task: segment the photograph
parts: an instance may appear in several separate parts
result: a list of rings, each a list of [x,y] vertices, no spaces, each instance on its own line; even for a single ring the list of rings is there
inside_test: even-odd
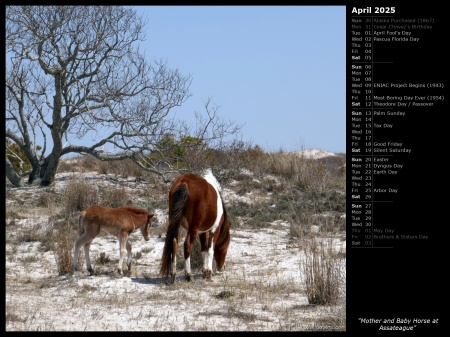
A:
[[[443,30],[442,15],[431,9],[353,5],[345,3],[319,5],[23,5],[5,5],[5,331],[134,331],[206,331],[240,331],[323,332],[346,334],[392,330],[427,332],[437,329],[441,313],[426,294],[412,295],[422,283],[429,291],[434,282],[416,273],[431,275],[437,264],[424,262],[436,255],[437,237],[433,226],[422,227],[416,221],[424,201],[411,195],[434,193],[433,187],[410,185],[417,174],[432,171],[420,165],[426,153],[413,130],[432,124],[418,117],[444,109],[446,80],[437,69],[444,49],[435,46],[434,32]],[[420,53],[427,48],[436,48],[436,65]],[[434,223],[437,215],[426,215]]]

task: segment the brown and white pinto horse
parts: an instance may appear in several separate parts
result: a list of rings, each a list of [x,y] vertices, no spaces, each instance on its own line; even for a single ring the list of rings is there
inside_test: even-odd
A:
[[[212,276],[213,257],[216,263],[219,272],[224,269],[227,251],[230,241],[230,225],[224,204],[220,194],[221,187],[211,170],[207,170],[203,177],[190,173],[186,173],[174,181],[169,192],[169,220],[162,257],[160,273],[165,277],[171,276],[171,283],[175,282],[176,270],[176,258],[179,240],[178,236],[180,224],[186,229],[187,233],[184,244],[185,274],[187,281],[191,281],[190,255],[197,235],[199,235],[203,262],[203,276],[210,281]]]
[[[73,269],[76,270],[78,261],[79,251],[84,246],[86,265],[87,269],[92,276],[93,270],[90,263],[89,250],[91,244],[95,237],[97,237],[101,230],[115,236],[119,239],[120,255],[118,267],[119,274],[122,274],[122,266],[125,254],[127,251],[127,265],[129,272],[131,269],[131,244],[128,240],[128,236],[137,229],[140,228],[142,234],[145,240],[149,240],[149,230],[151,223],[151,219],[154,214],[149,213],[147,210],[130,206],[123,206],[116,208],[111,208],[95,205],[81,212],[79,216],[79,237],[75,240],[74,249]]]

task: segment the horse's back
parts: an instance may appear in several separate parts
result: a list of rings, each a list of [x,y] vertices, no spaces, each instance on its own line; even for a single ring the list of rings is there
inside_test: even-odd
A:
[[[130,212],[134,214],[141,215],[150,215],[150,214],[147,210],[140,208],[132,206],[121,206],[117,208],[120,209],[122,209]]]
[[[215,196],[215,189],[207,180],[202,177],[192,173],[185,173],[173,182],[171,189],[171,195],[179,185],[185,184],[188,188],[189,192],[189,197],[198,201],[207,200],[210,198]]]
[[[85,214],[83,218],[84,227],[88,227],[92,233],[102,230],[113,235],[117,236],[120,231],[132,232],[137,228],[145,225],[154,216],[146,210],[132,206],[122,206],[115,208],[111,208],[97,205],[93,205],[84,211]]]
[[[87,208],[84,212],[83,210],[84,214],[81,218],[82,226],[93,233],[98,233],[101,229],[109,233],[114,234],[117,230],[121,223],[128,222],[130,217],[128,211],[124,210],[120,210],[113,208],[106,207],[98,205],[94,205]]]
[[[96,217],[104,219],[123,219],[135,214],[137,215],[148,214],[147,210],[137,208],[132,206],[122,206],[115,208],[106,207],[98,205],[93,205],[88,208],[84,211],[85,213],[85,217],[93,218]]]
[[[112,211],[112,208],[110,208],[98,205],[92,205],[83,211],[84,213],[84,217],[92,218],[93,217],[100,216],[100,217],[105,215],[103,214],[110,212],[111,209]]]
[[[174,203],[176,202],[174,196],[179,186],[186,185],[188,191],[188,195],[184,210],[184,216],[189,224],[195,223],[202,227],[200,230],[206,230],[209,225],[212,226],[216,218],[217,210],[217,203],[218,193],[214,187],[205,179],[202,177],[192,173],[185,173],[173,182],[169,194],[169,208],[172,208]]]

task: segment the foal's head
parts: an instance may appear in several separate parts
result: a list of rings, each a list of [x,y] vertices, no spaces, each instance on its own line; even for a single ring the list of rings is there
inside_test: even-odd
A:
[[[155,215],[153,214],[149,213],[145,216],[147,217],[146,222],[143,227],[142,225],[141,228],[141,232],[145,240],[145,241],[149,241],[150,238],[149,233],[150,235],[151,218]]]

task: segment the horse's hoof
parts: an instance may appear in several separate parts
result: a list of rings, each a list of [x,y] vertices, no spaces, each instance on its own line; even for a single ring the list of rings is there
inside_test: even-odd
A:
[[[203,278],[208,279],[206,280],[211,280],[212,278],[212,271],[210,270],[204,270],[203,273]]]
[[[192,278],[191,274],[186,273],[185,276],[187,281],[190,282]]]

